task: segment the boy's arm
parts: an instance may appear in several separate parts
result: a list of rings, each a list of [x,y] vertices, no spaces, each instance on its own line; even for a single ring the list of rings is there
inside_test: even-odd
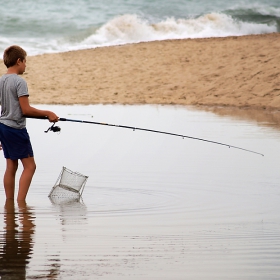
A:
[[[19,101],[20,105],[23,115],[33,117],[43,117],[47,116],[50,122],[56,122],[60,119],[59,118],[54,112],[45,110],[40,110],[30,106],[28,96],[21,96],[20,98],[19,96]]]

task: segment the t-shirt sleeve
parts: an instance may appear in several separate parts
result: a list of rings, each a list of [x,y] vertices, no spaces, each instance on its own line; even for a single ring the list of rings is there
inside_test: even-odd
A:
[[[16,83],[17,93],[18,97],[25,96],[29,96],[27,84],[25,80],[19,77],[19,79],[17,79]]]

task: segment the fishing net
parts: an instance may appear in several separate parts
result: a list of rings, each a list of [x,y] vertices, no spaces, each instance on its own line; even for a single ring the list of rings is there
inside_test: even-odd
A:
[[[81,197],[83,191],[88,177],[80,173],[71,171],[65,167],[63,167],[61,172],[58,178],[49,195],[49,197],[58,197],[77,198]]]

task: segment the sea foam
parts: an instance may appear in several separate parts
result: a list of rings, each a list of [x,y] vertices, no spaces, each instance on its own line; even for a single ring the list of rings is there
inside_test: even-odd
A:
[[[200,38],[216,37],[239,36],[253,34],[268,33],[277,32],[277,25],[273,25],[253,23],[239,21],[226,14],[218,13],[210,13],[194,19],[181,19],[167,18],[166,20],[154,23],[150,23],[136,15],[125,15],[119,16],[111,20],[102,26],[93,34],[81,42],[82,45],[87,45],[93,47],[119,44],[134,43],[144,41],[164,40],[169,39]]]
[[[277,22],[272,21],[264,23],[256,22],[246,22],[224,13],[210,13],[194,18],[179,18],[169,17],[162,20],[148,20],[135,14],[126,14],[115,17],[104,24],[98,27],[88,29],[86,33],[83,29],[80,35],[73,37],[59,37],[46,39],[44,36],[40,37],[36,37],[0,38],[0,51],[4,50],[6,46],[15,43],[20,45],[26,49],[29,55],[35,55],[45,53],[63,52],[67,51],[123,44],[162,40],[173,39],[198,38],[237,36],[277,32]],[[264,13],[268,11],[258,7],[258,13]],[[268,12],[277,14],[280,9],[276,9]]]

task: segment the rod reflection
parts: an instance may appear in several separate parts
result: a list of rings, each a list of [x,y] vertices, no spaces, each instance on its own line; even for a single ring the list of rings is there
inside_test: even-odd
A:
[[[4,208],[4,224],[3,235],[0,240],[1,244],[0,253],[0,275],[1,280],[6,279],[26,279],[27,270],[33,251],[34,241],[33,243],[33,238],[35,230],[35,222],[34,224],[35,217],[31,207],[27,206],[26,202],[22,201],[18,202],[17,211],[15,205],[14,200],[6,200]]]

